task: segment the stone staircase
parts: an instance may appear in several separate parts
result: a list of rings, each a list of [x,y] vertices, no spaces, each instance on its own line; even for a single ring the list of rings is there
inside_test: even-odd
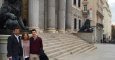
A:
[[[60,60],[57,58],[60,58],[67,55],[71,54],[78,53],[78,54],[86,51],[90,51],[96,49],[96,48],[93,44],[89,44],[89,43],[83,40],[82,41],[79,37],[72,35],[74,34],[64,33],[65,34],[61,33],[40,33],[39,36],[42,37],[43,41],[44,50],[47,55],[48,55],[49,59],[50,60]]]

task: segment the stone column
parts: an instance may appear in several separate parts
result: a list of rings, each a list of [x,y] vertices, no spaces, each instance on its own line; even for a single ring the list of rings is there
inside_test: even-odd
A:
[[[59,31],[64,32],[65,31],[65,27],[66,15],[66,0],[59,0],[59,21],[58,25],[59,27]]]
[[[48,0],[44,0],[44,29],[46,30],[48,26],[46,25],[48,25],[47,21],[48,23]]]
[[[47,20],[48,26],[48,30],[51,31],[55,31],[56,27],[56,9],[55,5],[56,7],[55,2],[57,0],[48,0],[48,22]]]
[[[66,28],[67,30],[71,30],[72,26],[72,0],[67,0],[67,4],[66,11],[67,9],[66,14],[67,12],[66,21]]]
[[[37,29],[38,31],[39,27],[39,0],[29,0],[29,28],[32,29]]]
[[[44,2],[46,1],[43,0],[39,0],[40,4],[39,2],[39,24],[40,32],[44,32],[43,31],[45,27],[44,25],[46,24],[44,24],[45,20],[44,21],[45,15],[44,17],[45,13],[44,9],[45,7],[44,6]]]

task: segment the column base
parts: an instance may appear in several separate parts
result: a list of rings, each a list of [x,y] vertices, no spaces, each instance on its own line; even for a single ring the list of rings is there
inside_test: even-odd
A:
[[[66,33],[72,33],[72,29],[66,29]]]
[[[58,33],[58,31],[54,28],[49,28],[48,27],[47,32],[55,33]]]
[[[39,27],[29,27],[29,30],[36,29],[37,33],[39,33]]]
[[[79,30],[67,29],[66,28],[66,32],[71,33],[77,33],[78,31]]]
[[[44,33],[44,29],[39,29],[38,33],[39,32],[40,33]]]
[[[72,32],[73,33],[78,33],[78,30],[77,29],[73,29]]]
[[[61,33],[65,33],[67,32],[63,29],[64,30],[58,30],[60,34]]]

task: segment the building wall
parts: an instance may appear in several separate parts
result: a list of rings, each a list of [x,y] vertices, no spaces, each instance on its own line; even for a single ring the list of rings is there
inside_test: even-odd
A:
[[[103,27],[97,25],[98,23],[102,25],[103,23],[103,0],[87,0],[88,2],[87,6],[88,4],[88,9],[90,13],[88,14],[90,15],[89,18],[91,21],[91,25],[94,29],[94,33],[93,31],[94,36],[94,40],[97,42],[99,42],[102,38],[103,31]]]
[[[104,14],[104,21],[103,19],[104,29],[103,28],[104,32],[103,34],[107,37],[106,38],[107,40],[111,40],[111,14],[110,9],[108,3],[108,1],[105,1],[104,4],[104,8],[103,6],[104,10],[103,12]]]
[[[71,5],[72,9],[72,31],[75,32],[79,31],[79,24],[81,28],[82,27],[84,20],[83,19],[81,9],[82,11],[82,0],[80,0],[80,8],[78,5],[78,0],[76,0],[76,5],[74,5],[73,1],[75,0],[72,0],[72,7]],[[75,24],[74,19],[78,20],[76,22],[77,26],[76,27],[78,28],[74,29],[74,24],[74,22]],[[81,23],[78,22],[81,21]]]
[[[96,28],[97,32],[96,31],[97,35],[95,36],[97,36],[97,40],[95,41],[100,42],[101,42],[101,41],[103,38],[103,19],[104,15],[103,14],[103,10],[104,0],[97,0],[97,12],[96,10],[97,19],[96,26],[97,30]],[[99,25],[98,26],[98,24],[99,24]]]
[[[98,0],[88,0],[89,4],[88,5],[88,10],[89,8],[91,12],[92,11],[91,15],[92,14],[91,22],[91,26],[96,26],[96,21],[97,23],[96,16],[96,11],[97,7],[96,6],[96,1]]]

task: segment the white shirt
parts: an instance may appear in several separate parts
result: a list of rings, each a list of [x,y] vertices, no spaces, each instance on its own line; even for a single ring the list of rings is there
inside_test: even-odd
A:
[[[19,42],[19,36],[17,35],[14,36],[16,37],[18,42]]]

